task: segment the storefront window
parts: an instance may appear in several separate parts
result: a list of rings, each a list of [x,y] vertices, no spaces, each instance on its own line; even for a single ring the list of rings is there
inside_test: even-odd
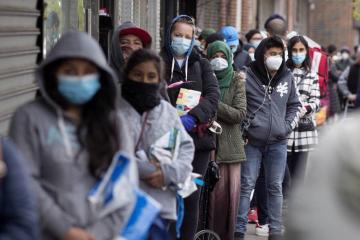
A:
[[[55,44],[62,34],[68,31],[85,31],[85,15],[84,0],[45,0],[44,18],[43,25],[43,31],[44,35],[43,44],[43,51],[44,57]]]

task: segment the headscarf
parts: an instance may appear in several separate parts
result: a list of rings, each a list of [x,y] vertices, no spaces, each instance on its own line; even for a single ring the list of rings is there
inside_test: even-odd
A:
[[[233,55],[230,49],[226,43],[222,41],[215,41],[209,45],[207,52],[207,57],[211,58],[218,52],[223,52],[226,57],[227,63],[228,61],[228,66],[226,69],[219,71],[215,71],[219,84],[220,90],[221,95],[220,96],[222,101],[224,98],[225,91],[230,87],[231,81],[232,81],[234,72],[232,64],[233,64]]]
[[[203,39],[205,40],[212,34],[216,33],[216,30],[212,28],[207,28],[205,29],[201,32],[201,33],[199,37],[199,39]]]

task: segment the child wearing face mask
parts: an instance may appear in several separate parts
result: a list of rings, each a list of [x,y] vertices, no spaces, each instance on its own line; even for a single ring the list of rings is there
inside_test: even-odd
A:
[[[37,197],[41,229],[41,239],[48,240],[89,240],[93,239],[100,240],[115,239],[126,222],[134,205],[135,198],[132,194],[131,184],[137,184],[137,169],[134,161],[130,161],[130,172],[127,185],[123,187],[123,194],[127,196],[121,209],[117,209],[102,217],[90,202],[88,197],[90,192],[109,167],[116,152],[122,150],[133,155],[133,142],[128,137],[130,132],[117,109],[116,75],[107,64],[105,57],[98,43],[86,33],[71,32],[64,35],[57,43],[36,71],[36,76],[42,97],[20,107],[16,112],[12,120],[10,128],[10,136],[24,156],[27,161],[26,165],[32,177],[30,183]]]
[[[195,142],[195,151],[194,160],[192,164],[194,171],[204,176],[210,159],[211,151],[215,149],[215,136],[208,129],[216,115],[219,97],[219,90],[218,83],[210,64],[207,59],[201,57],[197,52],[193,50],[193,46],[195,39],[195,25],[192,18],[182,14],[174,19],[167,33],[164,52],[162,52],[162,56],[166,65],[165,75],[168,86],[168,94],[170,99],[170,103],[175,107],[181,90],[192,90],[201,95],[200,99],[197,105],[188,111],[186,115],[181,116],[181,120],[185,128]],[[200,189],[185,199],[185,209],[184,220],[181,232],[181,239],[193,239],[197,229]]]
[[[132,137],[136,142],[135,150],[140,179],[140,187],[147,193],[160,203],[162,207],[160,215],[166,226],[170,227],[178,219],[176,196],[180,186],[183,185],[192,172],[192,164],[194,153],[194,147],[193,140],[186,131],[175,109],[166,101],[161,99],[160,91],[161,81],[163,81],[163,64],[161,58],[150,50],[142,49],[133,53],[128,62],[124,71],[124,81],[122,87],[122,95],[124,99],[120,101],[120,108],[131,125],[133,134]],[[164,138],[166,143],[170,141],[169,145],[159,149],[160,142],[164,142]]]
[[[232,66],[232,54],[228,45],[220,40],[210,44],[207,51],[207,55],[218,80],[220,88],[220,101],[218,106],[217,121],[222,127],[223,131],[217,138],[217,146],[216,161],[219,165],[221,177],[211,194],[210,200],[209,217],[209,228],[213,230],[223,239],[233,240],[234,236],[236,217],[238,210],[240,195],[240,170],[241,162],[245,160],[244,142],[241,134],[240,123],[246,118],[245,75],[235,72]]]
[[[287,65],[292,72],[294,77],[294,79],[300,94],[300,99],[303,105],[300,117],[301,117],[299,122],[294,130],[290,135],[288,139],[288,158],[287,162],[292,180],[298,180],[302,181],[304,177],[308,155],[310,151],[312,151],[318,142],[318,134],[316,128],[315,113],[319,110],[320,104],[320,93],[318,77],[316,73],[311,71],[311,62],[309,56],[309,47],[307,42],[303,36],[295,36],[289,40],[288,44],[289,60],[287,61]]]

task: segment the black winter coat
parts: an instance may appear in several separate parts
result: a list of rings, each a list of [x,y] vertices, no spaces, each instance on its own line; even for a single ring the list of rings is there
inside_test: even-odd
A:
[[[178,88],[168,89],[168,94],[172,105],[176,107],[176,103],[180,88],[184,88],[201,92],[201,99],[199,104],[188,113],[195,117],[199,124],[206,124],[214,120],[216,115],[220,93],[217,79],[207,59],[201,57],[196,51],[193,51],[189,57],[188,66],[188,74],[187,79],[189,83],[184,84]],[[215,149],[216,146],[215,135],[208,130],[204,130],[204,134],[193,132],[188,133],[192,136],[197,151],[207,151]],[[166,79],[168,84],[174,83],[180,81],[185,81],[185,71],[186,63],[184,63],[181,69],[177,63],[175,63],[173,74],[173,78],[171,80],[172,57],[167,54],[163,51],[162,55],[166,65]]]
[[[236,72],[237,71],[244,70],[245,67],[249,66],[249,65],[252,61],[248,53],[245,51],[241,49],[238,50],[238,51],[234,53],[234,61],[233,65]]]

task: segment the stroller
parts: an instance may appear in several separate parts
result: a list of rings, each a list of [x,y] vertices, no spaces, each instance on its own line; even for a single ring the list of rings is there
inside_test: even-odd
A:
[[[217,163],[212,159],[209,163],[204,179],[205,184],[202,188],[201,192],[200,203],[200,215],[198,227],[198,232],[194,235],[194,240],[221,240],[219,236],[215,232],[208,229],[208,217],[209,197],[210,193],[214,188],[217,182],[220,178],[219,169]]]

